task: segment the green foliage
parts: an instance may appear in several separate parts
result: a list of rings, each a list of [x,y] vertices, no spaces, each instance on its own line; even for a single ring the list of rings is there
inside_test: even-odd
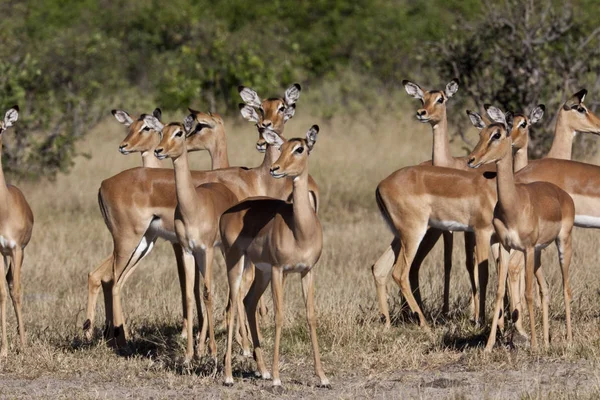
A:
[[[477,101],[496,101],[506,107],[530,107],[535,96],[522,97],[524,87],[531,83],[527,75],[536,67],[542,75],[533,84],[538,98],[560,98],[556,88],[564,83],[564,71],[555,67],[572,59],[573,44],[595,29],[598,13],[594,0],[572,0],[575,9],[584,10],[570,20],[573,24],[562,38],[524,50],[505,39],[507,27],[502,21],[518,16],[523,2],[508,0],[501,10],[483,0],[313,0],[309,1],[277,0],[257,4],[242,0],[213,1],[203,0],[76,0],[20,0],[0,3],[0,106],[5,109],[16,103],[23,109],[13,138],[4,138],[3,166],[11,174],[34,177],[68,170],[75,155],[75,143],[112,107],[134,108],[153,103],[169,111],[189,106],[221,112],[235,112],[239,99],[236,88],[239,84],[249,85],[266,97],[296,81],[311,89],[314,107],[325,117],[354,112],[366,104],[383,103],[390,107],[389,94],[399,91],[401,79],[409,78],[424,81],[445,80],[459,74],[470,97]],[[586,66],[568,76],[568,83],[598,81],[597,57],[582,58]],[[536,0],[533,21],[547,5],[556,4],[547,21],[560,19],[562,1]],[[525,65],[525,74],[507,77],[504,73],[516,65]],[[492,90],[481,92],[477,82],[484,76]],[[503,14],[491,22],[490,11]],[[516,25],[516,35],[529,32]],[[443,42],[441,47],[432,48],[432,44]],[[440,54],[439,48],[453,50]],[[597,42],[587,47],[597,49]]]

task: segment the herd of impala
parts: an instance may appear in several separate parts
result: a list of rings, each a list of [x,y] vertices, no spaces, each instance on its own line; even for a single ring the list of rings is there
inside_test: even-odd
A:
[[[282,97],[261,99],[253,89],[239,86],[241,115],[258,127],[257,150],[265,154],[262,164],[255,168],[229,167],[224,123],[219,115],[191,110],[183,122],[162,123],[160,110],[134,117],[122,110],[112,110],[114,117],[129,130],[119,149],[122,154],[141,153],[143,167],[131,168],[103,181],[98,192],[99,207],[113,239],[114,252],[89,274],[87,318],[83,326],[85,338],[92,339],[97,298],[102,287],[105,301],[105,336],[116,346],[125,346],[127,339],[120,294],[125,282],[160,237],[169,241],[174,249],[182,295],[183,335],[187,340],[185,360],[204,355],[208,335],[208,353],[215,359],[217,352],[213,311],[212,268],[215,248],[221,249],[226,262],[229,296],[226,319],[227,345],[225,360],[225,385],[234,384],[231,366],[234,334],[245,355],[250,355],[250,335],[259,376],[280,386],[279,353],[283,315],[283,289],[286,274],[300,272],[316,372],[322,386],[330,385],[320,361],[316,330],[313,268],[321,254],[323,242],[322,229],[318,218],[319,188],[308,173],[308,159],[315,146],[320,128],[312,125],[304,138],[284,139],[284,124],[293,117],[302,87],[294,83]],[[510,314],[518,332],[527,337],[521,322],[523,295],[529,312],[531,348],[537,347],[533,309],[533,279],[535,275],[541,294],[544,346],[549,345],[548,288],[540,263],[540,251],[554,241],[558,249],[564,290],[567,341],[571,341],[569,268],[572,254],[572,226],[600,228],[600,167],[570,160],[574,133],[600,133],[600,119],[584,106],[585,89],[571,96],[558,111],[553,143],[547,158],[528,162],[527,151],[529,127],[542,119],[545,109],[541,104],[526,114],[513,114],[485,104],[487,119],[472,111],[466,113],[480,133],[479,142],[468,157],[454,157],[450,154],[446,106],[460,85],[455,78],[442,90],[427,91],[411,81],[402,82],[408,94],[422,102],[416,118],[433,129],[432,160],[396,171],[378,184],[375,197],[382,216],[394,234],[393,242],[372,267],[380,311],[390,327],[386,288],[389,271],[421,326],[428,327],[423,313],[418,278],[420,264],[440,237],[444,238],[444,313],[448,311],[453,231],[465,232],[466,263],[472,288],[471,299],[474,321],[485,322],[485,297],[490,253],[498,267],[498,284],[491,329],[485,351],[491,351],[495,343],[497,326],[504,324],[504,298],[507,279],[509,284]],[[16,314],[21,347],[25,342],[21,310],[20,273],[24,249],[31,237],[34,215],[18,188],[6,184],[0,167],[0,250],[4,259],[0,267],[7,280]],[[271,282],[275,319],[275,340],[272,375],[263,360],[257,314],[266,312],[259,299]],[[206,149],[213,163],[210,171],[190,171],[187,153]],[[7,356],[6,311],[7,291],[0,285],[2,340],[0,356]],[[0,123],[0,135],[18,120],[18,106],[13,106]],[[200,327],[195,352],[193,329],[195,303]],[[172,158],[173,169],[160,168],[159,159]]]

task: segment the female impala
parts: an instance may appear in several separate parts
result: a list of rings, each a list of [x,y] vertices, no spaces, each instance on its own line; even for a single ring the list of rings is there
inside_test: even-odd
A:
[[[128,135],[120,144],[119,151],[124,154],[140,152],[142,156],[143,166],[147,168],[161,168],[160,163],[153,153],[160,141],[160,133],[150,127],[145,120],[146,114],[142,114],[139,118],[134,119],[126,112],[122,110],[113,110],[113,114],[118,121],[128,127]],[[229,167],[223,120],[217,115],[203,113],[189,109],[193,116],[194,115],[199,126],[202,126],[202,135],[192,135],[188,137],[186,147],[189,152],[194,151],[207,150],[211,158],[213,169]],[[105,336],[112,337],[113,331],[107,328],[112,326],[113,313],[112,308],[112,273],[113,255],[111,255],[90,273],[88,279],[88,294],[87,317],[83,327],[85,336],[88,340],[92,338],[97,297],[102,286],[104,294],[106,321],[105,326]],[[173,241],[172,245],[176,257],[180,284],[182,289],[183,321],[182,336],[187,335],[187,315],[184,286],[183,252],[178,242]],[[157,108],[152,115],[159,120],[161,115],[160,110]]]
[[[267,198],[253,198],[245,200],[225,212],[221,218],[220,227],[227,265],[229,287],[227,352],[225,359],[225,385],[233,384],[231,362],[233,326],[237,296],[244,267],[244,256],[256,265],[256,277],[244,301],[251,331],[258,371],[264,380],[270,378],[264,362],[257,332],[256,309],[258,301],[270,281],[272,285],[275,319],[275,338],[273,364],[273,386],[280,386],[279,365],[279,350],[283,317],[283,276],[292,272],[300,272],[315,363],[315,371],[323,386],[330,385],[321,365],[315,326],[313,267],[318,260],[322,250],[322,229],[317,215],[310,202],[308,179],[308,156],[313,149],[317,138],[318,126],[314,125],[307,133],[306,139],[291,139],[286,142],[270,130],[263,130],[263,136],[270,147],[282,148],[280,155],[270,168],[270,174],[275,178],[293,177],[293,203]]]
[[[25,335],[21,307],[22,296],[21,289],[21,270],[24,254],[24,249],[30,240],[34,221],[31,209],[21,191],[16,186],[6,184],[2,168],[0,166],[0,251],[3,257],[3,262],[0,262],[0,277],[6,277],[17,320],[21,348],[25,347]],[[0,285],[0,301],[2,332],[2,346],[0,350],[0,357],[7,356],[8,346],[6,328],[6,306],[7,294],[3,281]],[[0,150],[2,146],[2,134],[18,120],[18,106],[15,105],[5,113],[4,121],[0,121]]]
[[[193,305],[192,292],[196,276],[196,267],[204,276],[204,299],[208,323],[204,322],[200,309],[198,315],[201,326],[201,332],[199,340],[199,353],[202,354],[207,331],[209,335],[209,348],[211,356],[216,356],[216,344],[214,334],[212,295],[212,266],[214,249],[220,242],[218,227],[218,219],[224,211],[238,202],[237,196],[221,183],[208,183],[195,187],[192,180],[186,146],[186,138],[190,135],[198,135],[198,131],[192,131],[193,118],[188,116],[184,124],[174,123],[163,126],[154,116],[146,116],[147,123],[153,128],[162,132],[162,139],[154,152],[158,159],[172,158],[173,162],[175,178],[177,205],[175,210],[174,225],[178,241],[184,250],[185,285],[187,321],[193,321],[192,309]],[[190,360],[193,355],[193,337],[192,326],[190,322],[187,326],[187,344],[186,359]]]
[[[420,324],[425,327],[426,323],[421,310],[418,286],[414,287],[414,281],[409,279],[410,269],[419,265],[414,263],[421,243],[429,225],[440,230],[464,231],[473,232],[477,244],[475,252],[480,281],[478,286],[473,280],[477,280],[476,276],[472,277],[471,287],[480,293],[479,302],[475,302],[475,312],[483,321],[485,314],[485,290],[487,283],[487,269],[490,238],[493,232],[491,224],[492,214],[496,199],[492,176],[477,172],[423,165],[402,168],[382,181],[377,188],[376,197],[382,215],[395,235],[399,245],[393,248],[394,253],[391,257],[381,258],[374,266],[372,270],[376,286],[380,312],[385,317],[386,327],[390,327],[390,320],[386,288],[389,272],[393,269],[393,276],[412,311],[418,314]],[[515,137],[527,136],[530,123],[538,121],[543,108],[539,106],[531,112],[530,117],[520,116],[513,133]],[[527,142],[519,140],[516,144],[522,145]]]
[[[498,202],[494,210],[493,224],[496,234],[502,245],[498,278],[498,287],[491,331],[485,351],[491,351],[495,342],[497,325],[504,297],[508,268],[508,250],[513,249],[522,252],[525,258],[525,295],[529,312],[532,349],[537,346],[533,308],[533,275],[536,275],[542,294],[544,342],[547,347],[549,343],[548,310],[548,289],[540,265],[541,250],[553,242],[557,245],[562,274],[566,315],[567,339],[571,341],[570,301],[571,297],[568,272],[572,254],[571,237],[575,214],[575,208],[572,198],[563,190],[551,183],[537,182],[526,184],[515,184],[512,162],[512,140],[510,134],[513,123],[513,115],[508,111],[504,123],[493,123],[485,127],[480,134],[480,141],[469,156],[468,165],[473,168],[489,163],[495,162],[497,166],[497,184]],[[472,114],[471,119],[477,119]]]

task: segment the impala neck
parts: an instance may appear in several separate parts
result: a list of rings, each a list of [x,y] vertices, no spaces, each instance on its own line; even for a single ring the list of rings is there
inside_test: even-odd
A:
[[[552,146],[546,158],[552,158],[570,160],[572,156],[572,146],[576,131],[571,130],[562,110],[558,114]]]
[[[214,128],[218,131],[208,147],[207,145],[207,150],[211,158],[211,169],[218,169],[227,168],[230,166],[228,158],[227,142],[226,140],[224,127],[222,124],[218,124],[218,127]]]
[[[270,169],[275,160],[279,159],[280,152],[278,148],[274,146],[269,145],[266,150],[264,158],[262,164],[258,168],[262,173],[270,175]]]
[[[450,153],[447,118],[444,112],[443,118],[436,124],[432,126],[433,132],[433,151],[432,158],[434,166],[451,166],[453,159]]]
[[[513,169],[515,173],[528,165],[528,151],[526,147],[519,149],[515,152],[513,163]]]
[[[180,210],[184,214],[194,206],[197,201],[197,198],[194,184],[189,166],[188,153],[185,149],[179,158],[173,159],[174,171],[175,175],[176,195]]]
[[[314,210],[310,203],[308,187],[308,168],[305,168],[301,175],[293,178],[293,203],[294,237],[299,241],[312,240],[315,224],[314,222],[315,216]]]
[[[150,149],[152,150],[142,152],[141,154],[142,160],[142,166],[146,168],[161,168],[161,164],[159,159],[154,156],[154,149]]]
[[[513,161],[512,151],[509,150],[504,157],[496,162],[497,175],[496,182],[497,186],[498,202],[503,214],[508,217],[514,216],[518,218],[521,211],[518,205],[518,197],[514,180]]]
[[[0,161],[0,207],[4,208],[7,204],[7,200],[9,195],[9,193],[3,170],[3,166]],[[0,159],[1,161],[2,153],[2,132],[0,129]]]

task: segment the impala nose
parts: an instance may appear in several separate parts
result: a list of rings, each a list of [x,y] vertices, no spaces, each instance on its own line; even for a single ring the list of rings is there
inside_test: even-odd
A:
[[[423,118],[427,116],[427,111],[424,109],[421,109],[417,110],[417,117],[419,118]]]
[[[161,148],[156,148],[154,152],[155,156],[159,156],[163,151],[165,149]]]
[[[128,145],[126,142],[125,144],[121,144],[119,147],[119,151],[124,154],[127,153],[126,149],[128,146]]]

